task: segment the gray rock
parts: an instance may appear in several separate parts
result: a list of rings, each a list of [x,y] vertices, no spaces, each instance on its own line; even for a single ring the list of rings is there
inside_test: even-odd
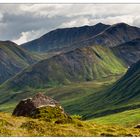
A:
[[[55,107],[58,106],[61,108],[62,108],[58,102],[53,99],[49,97],[44,95],[45,94],[39,93],[37,94],[32,98],[29,98],[21,100],[14,110],[12,114],[12,115],[19,116],[31,116],[33,111],[37,108],[47,106]]]

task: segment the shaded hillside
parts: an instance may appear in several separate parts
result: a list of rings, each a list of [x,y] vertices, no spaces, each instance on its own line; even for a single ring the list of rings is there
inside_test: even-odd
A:
[[[97,79],[101,79],[108,76],[112,75],[116,75],[125,72],[125,65],[117,58],[113,54],[108,48],[104,48],[100,46],[92,46],[94,47],[89,47],[78,49],[59,55],[53,57],[49,59],[43,60],[39,62],[32,67],[30,67],[25,70],[12,79],[9,80],[6,84],[12,88],[17,88],[32,87],[36,87],[36,88],[52,86],[63,84],[68,84],[72,82],[89,81]]]
[[[109,27],[104,31],[95,37],[94,37],[90,39],[89,38],[89,43],[93,43],[102,45],[108,47],[113,47],[121,44],[132,40],[138,38],[139,38],[140,34],[140,28],[128,25],[129,24],[122,23],[119,23],[115,24]]]
[[[136,62],[138,63],[133,64],[124,76],[115,84],[107,94],[109,98],[113,97],[114,95],[115,97],[114,101],[119,101],[117,102],[121,104],[123,103],[127,104],[128,102],[132,103],[130,102],[137,104],[135,103],[140,103],[140,61]]]
[[[140,33],[140,28],[135,27],[128,25],[124,23],[117,23],[119,24],[115,24],[109,27],[102,32],[100,33],[96,36],[90,38],[86,40],[84,40],[78,43],[73,44],[73,47],[77,48],[80,47],[85,47],[95,45],[101,45],[101,46],[110,48],[116,56],[120,59],[128,66],[136,62],[140,59],[139,51],[140,51],[139,41]]]
[[[117,82],[109,88],[103,90],[96,94],[90,95],[83,99],[84,101],[85,102],[77,100],[76,100],[72,103],[67,103],[67,107],[64,107],[71,112],[78,112],[80,109],[80,114],[85,116],[83,117],[85,118],[89,118],[103,116],[120,112],[127,110],[132,110],[138,108],[140,108],[140,61],[136,62],[138,63],[132,65],[126,74]],[[78,109],[74,108],[74,102],[75,102],[78,107],[79,105],[79,108]]]
[[[140,28],[128,25],[129,24],[121,23],[115,24],[110,26],[99,23],[93,26],[87,26],[72,28],[58,29],[50,32],[40,38],[30,42],[28,42],[22,45],[21,46],[31,51],[39,52],[43,53],[47,50],[48,54],[52,54],[54,55],[59,54],[63,52],[67,52],[77,48],[87,47],[95,45],[100,45],[102,46],[111,48],[117,57],[118,57],[124,61],[125,64],[129,66],[134,63],[139,59],[139,47],[138,43],[140,35]],[[133,45],[134,46],[136,47],[134,49]],[[135,44],[133,43],[136,42]]]
[[[139,59],[140,61],[140,38],[136,39],[135,39],[131,41],[125,43],[118,46],[112,47],[114,48],[111,48],[114,54],[118,57],[124,61],[124,63],[125,63],[129,66],[133,64],[134,63],[136,63]]]
[[[66,47],[70,47],[74,46],[83,47],[93,45],[102,45],[108,47],[113,47],[132,40],[140,37],[140,28],[128,25],[129,24],[121,23],[115,24],[110,26],[99,23],[93,26],[87,26],[71,28],[59,29],[52,31],[43,36],[38,39],[26,43],[22,45],[21,46],[31,51],[47,51],[51,49],[57,49]]]
[[[9,41],[0,41],[0,83],[2,83],[13,76],[14,75],[18,72],[22,70],[24,68],[35,62],[34,58],[28,53],[24,50],[14,43]]]
[[[77,42],[81,41],[96,35],[103,31],[104,30],[108,27],[109,27],[109,25],[105,25],[101,23],[100,23],[93,26],[89,26],[75,27],[71,28],[57,29],[50,32],[37,39],[26,43],[21,45],[24,48],[30,51],[41,52],[47,51],[49,50],[61,48],[65,47],[69,47],[73,44]]]

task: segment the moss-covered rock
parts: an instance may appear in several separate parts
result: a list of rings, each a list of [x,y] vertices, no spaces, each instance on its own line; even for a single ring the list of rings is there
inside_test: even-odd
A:
[[[67,123],[72,122],[72,118],[67,114],[66,114],[62,108],[60,107],[62,106],[54,106],[56,107],[48,106],[43,106],[45,107],[40,107],[33,111],[31,116],[32,118],[36,118],[50,122],[61,123]]]
[[[47,122],[62,123],[68,123],[72,121],[72,119],[69,115],[64,112],[64,110],[58,102],[51,98],[41,93],[38,93],[32,98],[23,99],[23,100],[19,102],[19,103],[14,110],[13,113],[14,116],[22,116],[29,117],[37,119],[44,120]]]

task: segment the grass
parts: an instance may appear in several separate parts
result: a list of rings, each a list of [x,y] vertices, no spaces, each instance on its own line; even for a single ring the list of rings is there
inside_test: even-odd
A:
[[[117,125],[102,125],[92,122],[77,120],[79,119],[74,119],[74,121],[70,123],[61,124],[57,124],[50,122],[45,121],[26,117],[15,117],[10,115],[12,114],[4,113],[0,113],[0,136],[140,136],[140,130],[132,127],[125,127]]]
[[[92,121],[96,123],[103,124],[114,124],[126,126],[126,127],[131,126],[135,126],[135,125],[140,123],[140,109],[132,109],[134,110],[123,111],[125,112],[117,113],[112,115],[108,115],[103,117],[96,118],[89,121]]]
[[[112,77],[108,77],[101,80],[97,80],[90,82],[82,82],[72,83],[68,85],[63,86],[61,85],[53,87],[41,89],[34,89],[30,88],[23,91],[17,91],[19,92],[11,91],[7,91],[7,93],[3,94],[0,95],[1,97],[1,102],[0,111],[11,112],[12,112],[18,102],[22,99],[32,96],[37,93],[40,92],[44,92],[44,94],[49,96],[55,99],[60,102],[63,107],[64,107],[65,111],[72,115],[81,115],[83,119],[91,119],[99,117],[106,116],[112,114],[114,114],[128,110],[139,108],[139,103],[132,103],[128,101],[127,104],[117,104],[118,100],[113,99],[115,98],[110,98],[110,96],[107,96],[106,92],[111,85],[121,76],[110,76]]]
[[[55,57],[50,57],[39,62],[34,65],[29,67],[11,79],[10,79],[5,83],[5,87],[9,88],[17,90],[15,91],[22,90],[28,87],[36,88],[40,88],[53,87],[57,85],[66,85],[71,83],[78,82],[91,81],[97,79],[102,79],[109,76],[122,74],[126,71],[126,67],[124,63],[113,54],[110,49],[102,47],[103,46],[91,46],[93,47],[89,47],[77,49],[63,54],[54,56]]]
[[[1,106],[0,107],[0,111],[12,112],[18,102],[22,99],[32,96],[37,93],[40,92],[45,92],[43,93],[59,101],[68,113],[72,114],[76,114],[79,112],[72,111],[74,112],[68,111],[67,106],[72,105],[76,107],[76,102],[81,103],[81,104],[84,103],[84,98],[90,96],[88,95],[93,95],[101,90],[102,90],[110,85],[110,84],[115,82],[120,76],[110,76],[110,77],[102,79],[103,80],[96,80],[89,82],[82,82],[72,83],[68,85],[63,86],[59,86],[42,89],[35,89],[29,88],[22,91],[22,90],[17,92],[9,90],[7,91],[1,91],[0,94],[1,101],[0,102]],[[3,94],[4,93],[6,94]]]

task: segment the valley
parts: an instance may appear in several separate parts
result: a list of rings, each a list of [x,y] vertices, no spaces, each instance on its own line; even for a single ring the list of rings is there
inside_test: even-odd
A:
[[[18,45],[10,41],[0,41],[0,136],[4,135],[5,136],[140,136],[140,129],[135,127],[140,124],[140,65],[140,28],[123,23],[119,23],[111,25],[106,25],[102,23],[99,23],[92,26],[85,26],[69,28],[62,28],[51,31],[36,39],[20,45]],[[72,122],[63,123],[59,120],[56,125],[54,121],[48,121],[37,118],[11,116],[11,114],[19,102],[28,98],[30,99],[38,93],[42,93],[48,97],[52,98],[59,102],[72,119]],[[12,130],[14,121],[18,122],[17,123],[14,130]],[[48,124],[52,127],[47,126],[43,126]],[[12,122],[8,122],[9,118]],[[32,128],[34,131],[30,132]]]

